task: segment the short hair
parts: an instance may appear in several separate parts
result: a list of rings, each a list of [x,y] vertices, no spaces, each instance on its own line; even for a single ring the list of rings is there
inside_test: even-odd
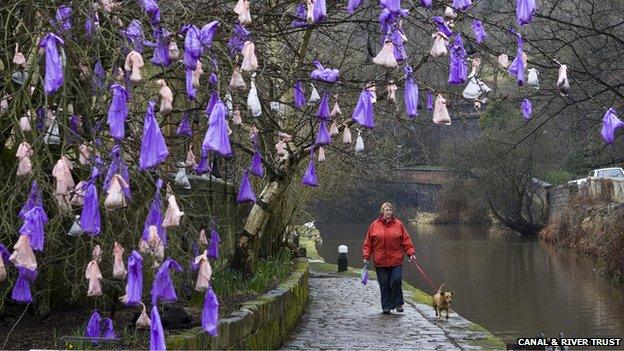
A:
[[[393,210],[394,209],[392,204],[390,202],[386,202],[382,204],[380,210],[380,214],[383,215],[384,211],[384,209],[388,207]]]

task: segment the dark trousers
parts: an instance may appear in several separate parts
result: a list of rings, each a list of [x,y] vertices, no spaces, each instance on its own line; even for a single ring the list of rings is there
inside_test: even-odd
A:
[[[402,286],[402,266],[395,266],[393,267],[376,267],[377,279],[380,287],[382,308],[384,310],[390,310],[395,308],[404,304]]]

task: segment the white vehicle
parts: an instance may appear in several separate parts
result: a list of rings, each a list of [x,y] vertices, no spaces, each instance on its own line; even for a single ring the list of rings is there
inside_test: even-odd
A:
[[[571,183],[575,184],[580,185],[586,182],[590,179],[615,179],[624,180],[624,169],[617,167],[612,168],[608,168],[598,169],[590,171],[587,177],[575,180],[570,181],[567,183]]]

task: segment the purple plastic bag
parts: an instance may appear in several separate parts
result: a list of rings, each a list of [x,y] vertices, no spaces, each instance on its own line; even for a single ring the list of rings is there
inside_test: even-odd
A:
[[[299,81],[297,81],[294,86],[294,107],[300,110],[305,106],[306,100],[303,89],[303,84]]]
[[[39,48],[45,48],[45,69],[44,90],[47,95],[51,95],[58,91],[64,83],[63,65],[61,59],[57,46],[58,45],[64,45],[64,41],[60,37],[53,33],[49,32],[39,43]]]
[[[400,17],[406,17],[409,15],[409,11],[405,9],[400,9],[400,1],[396,0],[390,0],[388,1],[381,1],[380,4],[383,9],[379,17],[379,21],[381,30],[381,33],[389,33],[391,28],[399,23]]]
[[[317,146],[321,146],[331,144],[331,137],[327,128],[326,123],[325,121],[321,121],[319,125],[319,130],[316,137],[315,145]]]
[[[428,91],[427,94],[427,109],[431,111],[431,109],[432,111],[434,106],[433,95],[432,91]]]
[[[204,174],[212,171],[210,165],[208,161],[208,155],[202,151],[202,154],[200,158],[200,161],[193,170],[197,174]]]
[[[315,169],[314,160],[314,155],[313,148],[310,155],[310,159],[308,167],[306,170],[302,179],[302,184],[310,186],[315,187],[318,185],[317,180]]]
[[[156,182],[156,188],[155,192],[150,208],[148,215],[144,223],[144,227],[142,235],[142,239],[147,242],[149,238],[149,226],[157,226],[157,233],[163,244],[166,249],[167,245],[167,239],[166,228],[162,227],[163,218],[161,210],[161,197],[160,192],[163,185],[162,179],[158,179]]]
[[[203,152],[213,151],[218,154],[224,157],[232,157],[232,151],[228,134],[228,128],[226,120],[226,115],[227,111],[226,107],[220,99],[216,104],[209,118],[209,126],[202,145]]]
[[[301,3],[296,6],[295,11],[295,15],[296,19],[291,22],[291,26],[297,28],[306,28],[308,27],[307,18],[307,10],[305,5]]]
[[[530,23],[536,8],[536,0],[516,0],[516,16],[518,24],[523,25]]]
[[[81,122],[81,117],[75,114],[70,117],[69,122],[69,130],[70,128],[67,138],[67,142],[71,144],[76,144],[79,140],[80,136]]]
[[[191,138],[193,134],[191,126],[189,119],[188,112],[185,111],[177,129],[176,134],[177,136],[181,136],[189,138]]]
[[[452,7],[457,10],[461,10],[462,11],[466,9],[470,6],[472,5],[472,0],[453,0],[453,4]]]
[[[323,21],[326,17],[327,15],[326,4],[326,0],[315,0],[314,2],[313,9],[313,13],[314,23],[319,23]]]
[[[125,301],[121,301],[126,305],[131,306],[137,306],[140,304],[142,296],[143,283],[142,264],[143,260],[140,254],[134,249],[128,259],[128,270],[126,290]]]
[[[104,330],[103,335],[102,337],[106,339],[113,339],[117,337],[116,333],[114,331],[113,324],[113,320],[110,318],[106,318],[102,324]]]
[[[138,20],[134,19],[129,25],[126,30],[122,31],[122,35],[123,34],[127,40],[131,42],[133,49],[139,53],[143,53],[145,39],[144,37],[142,25]]]
[[[55,17],[56,23],[55,22],[56,27],[62,32],[66,32],[70,30],[72,26],[71,16],[72,12],[72,8],[66,5],[62,5],[57,8]]]
[[[312,79],[328,83],[335,83],[339,78],[339,71],[336,69],[325,68],[318,60],[314,60],[313,65],[317,68],[311,72],[310,76]]]
[[[480,45],[486,37],[487,35],[483,26],[482,21],[474,19],[472,24],[473,30],[475,34],[476,42]]]
[[[150,16],[150,23],[153,25],[157,25],[160,21],[160,10],[158,4],[156,0],[140,0],[140,2],[141,6],[146,13]]]
[[[357,122],[364,127],[369,128],[374,128],[375,123],[374,120],[374,114],[372,101],[370,92],[366,89],[364,89],[361,94],[353,112],[352,119]]]
[[[31,185],[31,189],[28,197],[24,205],[18,214],[21,219],[26,220],[26,213],[36,206],[43,207],[41,190],[40,190],[36,181],[33,181]]]
[[[196,263],[194,258],[200,255],[200,252],[196,241],[193,240],[191,244],[192,255],[190,263],[190,267],[192,271],[197,271],[199,268],[200,262]]]
[[[449,38],[453,35],[453,33],[451,29],[447,26],[442,16],[434,16],[432,20],[436,23],[437,29]]]
[[[254,175],[258,177],[263,177],[264,175],[264,169],[262,165],[262,157],[259,151],[257,150],[256,150],[253,155],[251,161],[250,172]]]
[[[408,57],[406,50],[405,50],[403,38],[400,29],[395,29],[392,33],[391,38],[390,38],[394,46],[393,54],[397,62],[401,62],[405,61]]]
[[[414,79],[413,75],[413,71],[410,66],[406,66],[404,69],[406,76],[404,96],[406,113],[408,117],[415,118],[418,114],[418,88],[417,84]]]
[[[29,236],[30,240],[30,245],[33,250],[39,252],[43,251],[44,245],[44,225],[48,222],[48,218],[42,207],[36,206],[29,211],[25,215],[25,222],[19,230],[19,234]]]
[[[251,183],[248,174],[248,170],[245,170],[242,177],[241,184],[237,197],[237,202],[240,203],[249,202],[256,203],[256,197]]]
[[[13,288],[12,295],[11,297],[14,301],[22,303],[32,303],[32,297],[30,287],[30,282],[32,282],[36,279],[37,275],[37,270],[31,270],[27,268],[20,266],[15,266],[18,270],[18,277]]]
[[[97,310],[98,309],[94,309],[89,320],[85,330],[85,336],[88,337],[95,338],[99,338],[101,334],[101,321],[102,319],[100,315]]]
[[[151,291],[152,302],[153,306],[157,304],[159,299],[166,302],[173,302],[177,300],[174,284],[169,272],[171,268],[182,273],[182,267],[174,260],[168,257],[161,265],[154,278]]]
[[[216,227],[213,223],[213,226],[211,230],[211,237],[209,247],[207,251],[207,256],[212,259],[218,259],[219,253],[219,249],[220,237],[216,229]]]
[[[211,48],[214,37],[219,26],[219,21],[213,21],[203,26],[200,32],[200,39],[201,45],[205,48]]]
[[[201,319],[202,329],[212,336],[217,336],[218,330],[218,311],[219,303],[216,295],[210,285],[206,291],[204,305]]]
[[[198,61],[201,55],[201,49],[200,32],[198,28],[194,25],[186,25],[182,27],[181,32],[182,34],[186,34],[184,44],[184,64],[188,70],[192,71],[196,69]]]
[[[465,82],[467,78],[468,66],[467,67],[466,57],[467,55],[463,45],[463,42],[460,35],[457,34],[454,42],[450,49],[450,53],[449,62],[450,65],[449,70],[449,76],[448,83],[456,85],[457,84],[461,84]]]
[[[155,65],[164,67],[168,67],[172,62],[172,61],[169,55],[169,38],[171,34],[168,30],[158,27],[153,29],[153,36],[156,41],[151,62]]]
[[[152,308],[150,316],[151,321],[150,336],[150,350],[166,350],[165,337],[160,316],[156,304]]]
[[[218,91],[213,91],[209,99],[207,106],[205,110],[206,117],[210,117],[210,116],[216,105],[220,100],[219,96]]]
[[[99,27],[100,23],[99,20],[99,16],[97,12],[92,13],[94,14],[87,15],[86,19],[85,20],[85,36],[88,41],[92,40],[95,35],[96,31]]]
[[[366,285],[368,280],[369,275],[368,273],[367,264],[365,264],[362,270],[361,275],[361,283],[364,285]]]
[[[110,128],[110,134],[115,140],[120,141],[124,139],[125,135],[125,122],[128,116],[128,109],[127,102],[129,98],[129,95],[125,87],[116,83],[111,85],[110,89],[112,94],[111,103],[109,107],[107,121]]]
[[[230,52],[230,57],[235,57],[236,55],[241,53],[244,43],[250,39],[251,32],[242,25],[236,24],[233,31],[231,36],[227,44],[227,46]]]
[[[532,113],[532,105],[530,101],[528,99],[524,99],[521,104],[521,111],[524,119],[528,121],[531,117]]]
[[[329,101],[329,94],[325,91],[320,101],[317,113],[317,118],[323,121],[329,120],[330,116]]]
[[[508,72],[513,75],[517,76],[517,85],[520,86],[524,84],[525,74],[525,70],[523,56],[523,41],[520,33],[515,33],[517,36],[517,54],[516,56],[508,68]]]
[[[610,108],[603,117],[603,124],[601,132],[601,135],[606,144],[613,144],[615,137],[615,131],[623,126],[624,126],[624,122],[621,121],[616,115],[616,109]]]
[[[197,90],[193,84],[192,85],[193,77],[193,70],[187,67],[185,70],[185,82],[186,90],[189,100],[195,100],[197,97]]]
[[[432,0],[420,0],[421,5],[424,7],[431,9],[433,4],[432,5]]]
[[[166,159],[169,154],[165,140],[156,120],[154,110],[156,102],[150,99],[145,116],[143,133],[139,163],[141,170],[145,170],[158,165]]]
[[[99,234],[101,229],[99,206],[99,202],[96,185],[95,183],[99,172],[96,167],[93,167],[91,176],[86,190],[80,219],[80,225],[85,232],[92,236],[95,236]]]
[[[349,15],[353,15],[361,5],[362,0],[349,0],[348,2],[347,11]]]

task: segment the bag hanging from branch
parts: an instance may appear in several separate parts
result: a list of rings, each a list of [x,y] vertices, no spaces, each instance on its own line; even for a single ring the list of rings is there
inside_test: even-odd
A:
[[[564,96],[568,94],[570,89],[569,81],[567,75],[567,65],[561,65],[559,69],[559,73],[557,82],[557,86],[556,86],[561,95],[565,95]]]
[[[461,36],[457,34],[454,42],[452,46],[451,46],[449,62],[449,75],[448,84],[461,84],[465,82],[467,77],[468,69],[466,60],[467,54],[464,48],[463,43]]]
[[[166,350],[165,336],[160,317],[156,304],[152,307],[151,314],[150,339],[150,350]]]
[[[358,130],[358,135],[356,139],[355,151],[356,153],[363,152],[364,150],[364,142],[360,132]]]
[[[217,297],[211,286],[206,291],[203,310],[201,319],[202,329],[210,335],[216,338],[218,331],[218,315],[219,305]]]
[[[262,157],[259,152],[260,151],[256,150],[253,155],[251,161],[250,172],[258,177],[263,177],[264,175],[264,169],[262,165]]]
[[[44,90],[46,95],[51,95],[57,92],[64,83],[63,64],[57,45],[64,45],[64,41],[60,37],[53,33],[49,32],[39,43],[40,53],[43,49],[45,52],[45,67]]]
[[[254,193],[253,188],[248,175],[248,170],[245,170],[242,177],[241,184],[237,197],[237,202],[240,203],[249,202],[256,203],[256,197]]]
[[[166,81],[164,79],[160,79],[155,82],[160,86],[159,94],[161,98],[160,113],[163,115],[167,115],[172,111],[173,105],[172,107],[173,99],[173,93],[171,89],[167,85]]]
[[[250,13],[250,5],[249,0],[239,0],[234,8],[234,12],[239,15],[238,16],[238,20],[241,25],[246,25],[251,23],[252,21]]]
[[[177,301],[177,296],[173,282],[173,281],[170,275],[170,270],[174,270],[178,272],[182,272],[182,267],[174,260],[168,257],[162,264],[155,275],[151,290],[152,304],[155,305],[160,301],[169,302],[173,302]]]
[[[202,152],[207,153],[208,151],[212,151],[224,157],[230,157],[233,155],[228,134],[228,127],[226,119],[226,106],[219,100],[216,104],[209,118],[209,126],[202,145]]]
[[[531,103],[528,99],[524,99],[521,104],[521,112],[523,116],[524,119],[528,121],[531,117],[532,113],[532,107]]]
[[[247,100],[247,104],[250,111],[253,117],[260,117],[262,114],[262,110],[260,101],[258,96],[257,89],[255,85],[255,78],[252,74],[252,76],[250,84],[251,86]]]
[[[113,248],[113,258],[114,256],[113,265],[113,279],[125,279],[127,275],[127,271],[124,264],[123,259],[124,248],[116,241]]]
[[[447,102],[440,93],[437,97],[435,103],[433,114],[433,122],[436,124],[446,125],[450,125],[451,121],[446,105]]]
[[[128,270],[127,283],[124,296],[120,297],[120,301],[124,304],[130,306],[138,306],[141,300],[143,285],[143,280],[142,265],[143,259],[139,253],[134,249],[128,259]]]
[[[294,104],[295,108],[300,110],[304,107],[306,102],[302,83],[299,81],[297,81],[294,86],[293,94]]]
[[[241,65],[241,70],[247,72],[251,72],[257,70],[259,66],[255,52],[255,47],[254,43],[250,41],[246,41],[243,46],[242,52],[243,58]]]
[[[396,92],[398,89],[397,85],[396,84],[395,85],[393,80],[390,80],[388,85],[386,86],[386,90],[388,94],[388,101],[393,104],[397,103],[396,102]]]
[[[318,157],[317,161],[320,163],[325,161],[325,152],[323,147],[319,147],[318,150]]]
[[[319,102],[321,98],[317,90],[313,84],[311,84],[312,88],[308,104],[311,105],[315,104]]]
[[[303,176],[302,183],[304,185],[315,187],[318,185],[317,180],[314,162],[314,152],[312,148],[310,155],[310,159],[308,167]]]
[[[218,259],[219,255],[219,247],[220,241],[221,243],[220,237],[216,229],[216,224],[215,226],[214,222],[211,231],[211,238],[209,247],[207,251],[207,257],[215,260]]]
[[[157,121],[156,121],[154,108],[156,103],[151,99],[148,103],[148,107],[145,115],[143,133],[140,150],[139,166],[141,170],[145,170],[157,166],[165,160],[169,154],[165,140]]]
[[[25,141],[20,143],[15,156],[18,160],[18,167],[16,175],[19,176],[24,176],[32,174],[32,164],[30,158],[34,155],[34,151],[30,145],[30,144]]]
[[[134,83],[139,83],[142,79],[141,72],[141,68],[145,65],[141,54],[135,51],[131,51],[131,52],[127,54],[125,60],[124,67],[127,72],[131,71],[130,77],[130,81]]]
[[[331,144],[331,137],[328,130],[327,131],[326,123],[325,121],[321,121],[319,125],[319,130],[316,137],[315,145],[319,146]]]
[[[239,90],[243,91],[247,89],[246,84],[243,78],[239,67],[235,67],[232,74],[229,85],[230,88],[234,90]]]
[[[404,92],[404,96],[406,113],[408,117],[415,118],[418,114],[418,86],[413,76],[413,69],[409,66],[405,66],[404,70],[406,74],[406,78]]]
[[[19,303],[32,303],[32,297],[30,287],[30,283],[36,279],[37,275],[37,270],[31,270],[25,267],[20,266],[16,266],[18,273],[18,277],[13,288],[11,298],[15,301]]]
[[[483,26],[482,21],[474,19],[472,23],[472,27],[475,34],[475,37],[477,44],[481,44],[485,39],[487,35]]]
[[[128,116],[128,111],[127,102],[129,98],[129,94],[125,87],[117,83],[113,83],[110,88],[112,96],[110,105],[108,111],[108,117],[107,121],[110,128],[110,133],[113,138],[117,140],[123,140],[125,136],[125,122]]]
[[[88,286],[88,290],[87,295],[88,297],[95,296],[102,296],[101,283],[102,275],[99,268],[98,264],[96,260],[91,260],[87,266],[85,273],[85,278],[89,281]]]
[[[369,128],[373,128],[375,124],[374,121],[374,116],[373,107],[371,99],[371,95],[370,90],[364,89],[361,93],[352,115],[352,119],[357,122],[364,127]]]
[[[391,40],[386,40],[380,52],[374,57],[372,61],[376,64],[386,68],[395,68],[399,66],[395,58],[394,53],[394,45]]]
[[[328,120],[330,117],[329,102],[329,94],[325,91],[320,101],[317,113],[317,118],[321,120],[321,121]]]
[[[209,284],[211,279],[212,271],[208,258],[206,249],[202,254],[196,257],[194,263],[199,266],[199,270],[195,288],[196,291],[205,291],[209,288]]]
[[[185,168],[178,168],[178,172],[177,172],[174,180],[175,184],[185,189],[191,189],[191,185]]]
[[[345,127],[343,131],[343,136],[342,140],[343,144],[351,144],[352,140],[352,137],[351,132],[347,124]]]
[[[13,247],[13,251],[8,260],[18,267],[23,267],[30,270],[37,270],[37,264],[35,256],[30,244],[30,237],[26,235],[20,235],[17,242]]]
[[[533,68],[528,69],[527,85],[531,86],[537,89],[539,89],[539,73],[538,69]]]
[[[167,197],[168,202],[168,206],[162,224],[162,226],[166,228],[170,227],[179,226],[180,219],[184,214],[184,212],[180,211],[179,207],[175,198],[175,195],[172,194]]]
[[[601,136],[605,143],[610,144],[614,142],[616,130],[624,126],[624,122],[621,121],[616,115],[616,109],[610,108],[603,117],[603,124],[601,132]]]
[[[333,121],[330,127],[329,133],[331,137],[335,136],[340,134],[336,121]]]
[[[137,330],[138,329],[150,329],[151,325],[151,321],[147,313],[146,312],[146,307],[141,301],[140,304],[142,307],[142,311],[140,315],[135,324]]]
[[[113,210],[122,208],[126,206],[126,198],[123,189],[129,187],[129,186],[120,174],[115,174],[112,178],[109,186],[107,191],[108,193],[104,203],[106,210]]]

